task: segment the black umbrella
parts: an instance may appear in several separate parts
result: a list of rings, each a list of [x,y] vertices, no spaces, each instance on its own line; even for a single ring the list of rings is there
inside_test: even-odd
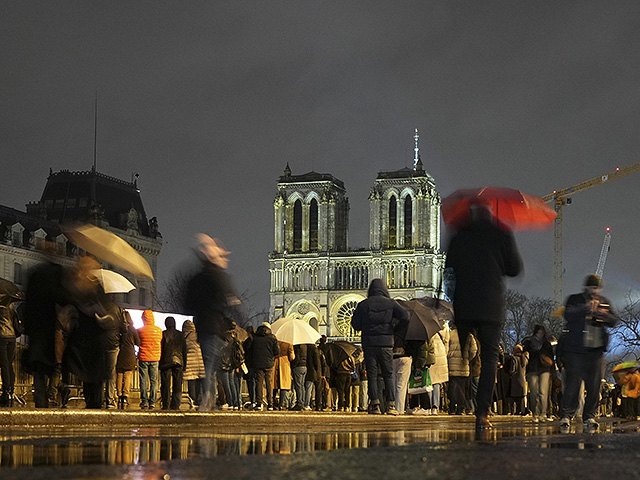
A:
[[[444,322],[439,319],[435,311],[431,308],[426,306],[417,300],[412,300],[406,301],[398,300],[398,302],[409,314],[409,324],[405,338],[405,340],[413,340],[424,341],[428,340],[444,327]]]
[[[13,302],[20,301],[24,301],[24,295],[20,289],[12,282],[5,279],[0,278],[0,303],[3,305],[8,305]]]
[[[350,356],[355,360],[358,361],[359,352],[361,351],[357,346],[346,341],[335,341],[329,344],[331,348],[331,353],[330,357],[331,367],[337,368],[340,364]]]
[[[453,305],[449,302],[438,298],[428,297],[422,297],[424,298],[415,299],[422,304],[434,310],[439,320],[443,321],[452,321],[454,318],[454,314]]]

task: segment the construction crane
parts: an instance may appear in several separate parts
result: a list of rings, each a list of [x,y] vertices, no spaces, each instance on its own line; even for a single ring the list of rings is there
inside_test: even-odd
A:
[[[610,229],[611,228],[607,227],[605,236],[603,242],[602,248],[597,266],[595,273],[598,277],[602,278],[607,256],[610,249],[611,237]]]
[[[576,185],[559,190],[547,195],[541,198],[546,202],[552,202],[554,208],[557,214],[554,225],[554,277],[553,281],[554,291],[553,299],[556,306],[560,306],[563,300],[562,277],[563,272],[562,259],[562,206],[571,204],[572,200],[571,195],[605,183],[618,178],[622,177],[640,170],[640,162],[622,168],[618,168],[611,172],[580,183]]]

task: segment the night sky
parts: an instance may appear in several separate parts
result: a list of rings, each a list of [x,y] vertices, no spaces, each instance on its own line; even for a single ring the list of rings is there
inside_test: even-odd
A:
[[[368,194],[378,172],[412,166],[414,128],[420,129],[420,156],[443,198],[458,188],[491,185],[512,187],[541,196],[639,161],[640,127],[640,3],[636,1],[393,1],[147,1],[1,1],[0,5],[0,153],[2,172],[0,203],[19,209],[40,197],[50,169],[90,170],[94,160],[94,98],[98,95],[97,171],[130,181],[135,172],[148,217],[157,216],[165,244],[160,260],[159,289],[190,256],[194,233],[203,232],[220,238],[232,252],[230,270],[240,291],[251,291],[257,307],[268,306],[268,254],[273,248],[273,204],[277,181],[288,162],[294,175],[313,171],[331,174],[345,182],[351,205],[350,247],[368,247]],[[583,278],[596,269],[606,227],[611,227],[612,241],[604,275],[605,292],[619,305],[626,293],[640,297],[639,219],[640,172],[575,195],[564,211],[564,294],[580,290]],[[525,261],[525,274],[508,285],[528,295],[552,298],[552,231],[517,233],[516,237]]]

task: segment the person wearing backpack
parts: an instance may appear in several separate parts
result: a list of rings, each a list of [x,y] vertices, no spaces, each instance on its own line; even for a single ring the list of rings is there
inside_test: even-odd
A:
[[[241,393],[237,373],[244,362],[245,358],[245,352],[242,344],[237,338],[235,332],[236,325],[235,322],[231,322],[230,328],[224,333],[223,337],[224,343],[221,352],[221,367],[218,373],[220,376],[228,406],[235,410],[241,409]]]

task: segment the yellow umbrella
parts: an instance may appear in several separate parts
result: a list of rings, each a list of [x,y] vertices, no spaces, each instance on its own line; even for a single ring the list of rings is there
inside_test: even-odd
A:
[[[74,244],[80,248],[104,261],[138,276],[145,276],[153,279],[153,275],[150,267],[147,261],[127,242],[113,233],[90,224],[72,228],[65,229],[64,233],[69,237]]]

